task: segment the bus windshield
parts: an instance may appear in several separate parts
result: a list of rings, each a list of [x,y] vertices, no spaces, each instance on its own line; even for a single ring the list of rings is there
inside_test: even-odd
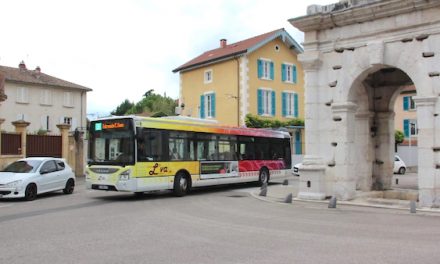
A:
[[[98,121],[94,121],[91,123],[90,136],[90,157],[89,164],[94,165],[104,164],[107,165],[134,165],[134,143],[135,139],[132,119],[110,119],[112,120]]]

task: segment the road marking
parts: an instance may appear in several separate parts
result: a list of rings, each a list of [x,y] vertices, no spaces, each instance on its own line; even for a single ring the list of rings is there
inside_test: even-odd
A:
[[[7,207],[13,206],[11,205],[13,204],[8,204],[6,205],[0,205],[0,208]]]

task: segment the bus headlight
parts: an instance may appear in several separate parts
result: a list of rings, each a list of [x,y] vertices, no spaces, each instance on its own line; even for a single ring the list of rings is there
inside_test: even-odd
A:
[[[131,170],[127,170],[123,172],[122,172],[119,177],[119,180],[122,181],[128,181],[130,178]]]

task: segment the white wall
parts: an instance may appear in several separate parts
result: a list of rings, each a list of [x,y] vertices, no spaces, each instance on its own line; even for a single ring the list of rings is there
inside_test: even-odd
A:
[[[16,121],[18,115],[25,114],[25,121],[31,123],[27,130],[32,133],[41,129],[45,130],[46,128],[42,126],[42,118],[49,115],[49,130],[57,134],[59,131],[56,125],[61,123],[63,117],[72,117],[72,132],[77,127],[85,127],[86,121],[86,92],[81,96],[82,90],[76,89],[46,87],[38,85],[21,84],[11,83],[5,83],[5,93],[9,98],[0,104],[0,118],[6,119],[1,128],[6,131],[14,131],[14,127],[11,122]],[[26,87],[28,98],[27,103],[17,103],[17,94],[18,88]],[[73,99],[73,107],[67,107],[64,104],[64,92],[71,92]],[[47,103],[42,103],[41,94],[43,90],[49,90],[51,95],[51,100]]]
[[[398,146],[396,154],[404,161],[407,167],[414,167],[418,165],[418,153],[417,146]]]

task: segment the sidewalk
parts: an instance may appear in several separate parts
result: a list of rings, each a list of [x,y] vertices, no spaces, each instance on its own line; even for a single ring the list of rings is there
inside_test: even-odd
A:
[[[283,185],[281,180],[269,184],[267,188],[267,192],[266,196],[260,196],[261,189],[254,190],[251,194],[254,198],[273,203],[285,203],[286,197],[291,193],[293,197],[293,203],[299,202],[304,203],[315,203],[328,204],[330,199],[322,200],[307,200],[296,198],[299,190],[299,177],[290,178],[290,176],[288,180],[288,185]],[[380,197],[384,196],[383,192],[373,192],[365,193],[359,192],[354,200],[346,201],[337,201],[337,205],[345,205],[393,209],[410,211],[410,200],[383,198]],[[419,208],[417,205],[416,212],[421,212],[438,213],[440,216],[440,208]],[[414,190],[402,190],[402,191],[411,193],[409,196],[413,196]],[[396,193],[400,190],[396,189]],[[389,191],[392,193],[395,191]]]

